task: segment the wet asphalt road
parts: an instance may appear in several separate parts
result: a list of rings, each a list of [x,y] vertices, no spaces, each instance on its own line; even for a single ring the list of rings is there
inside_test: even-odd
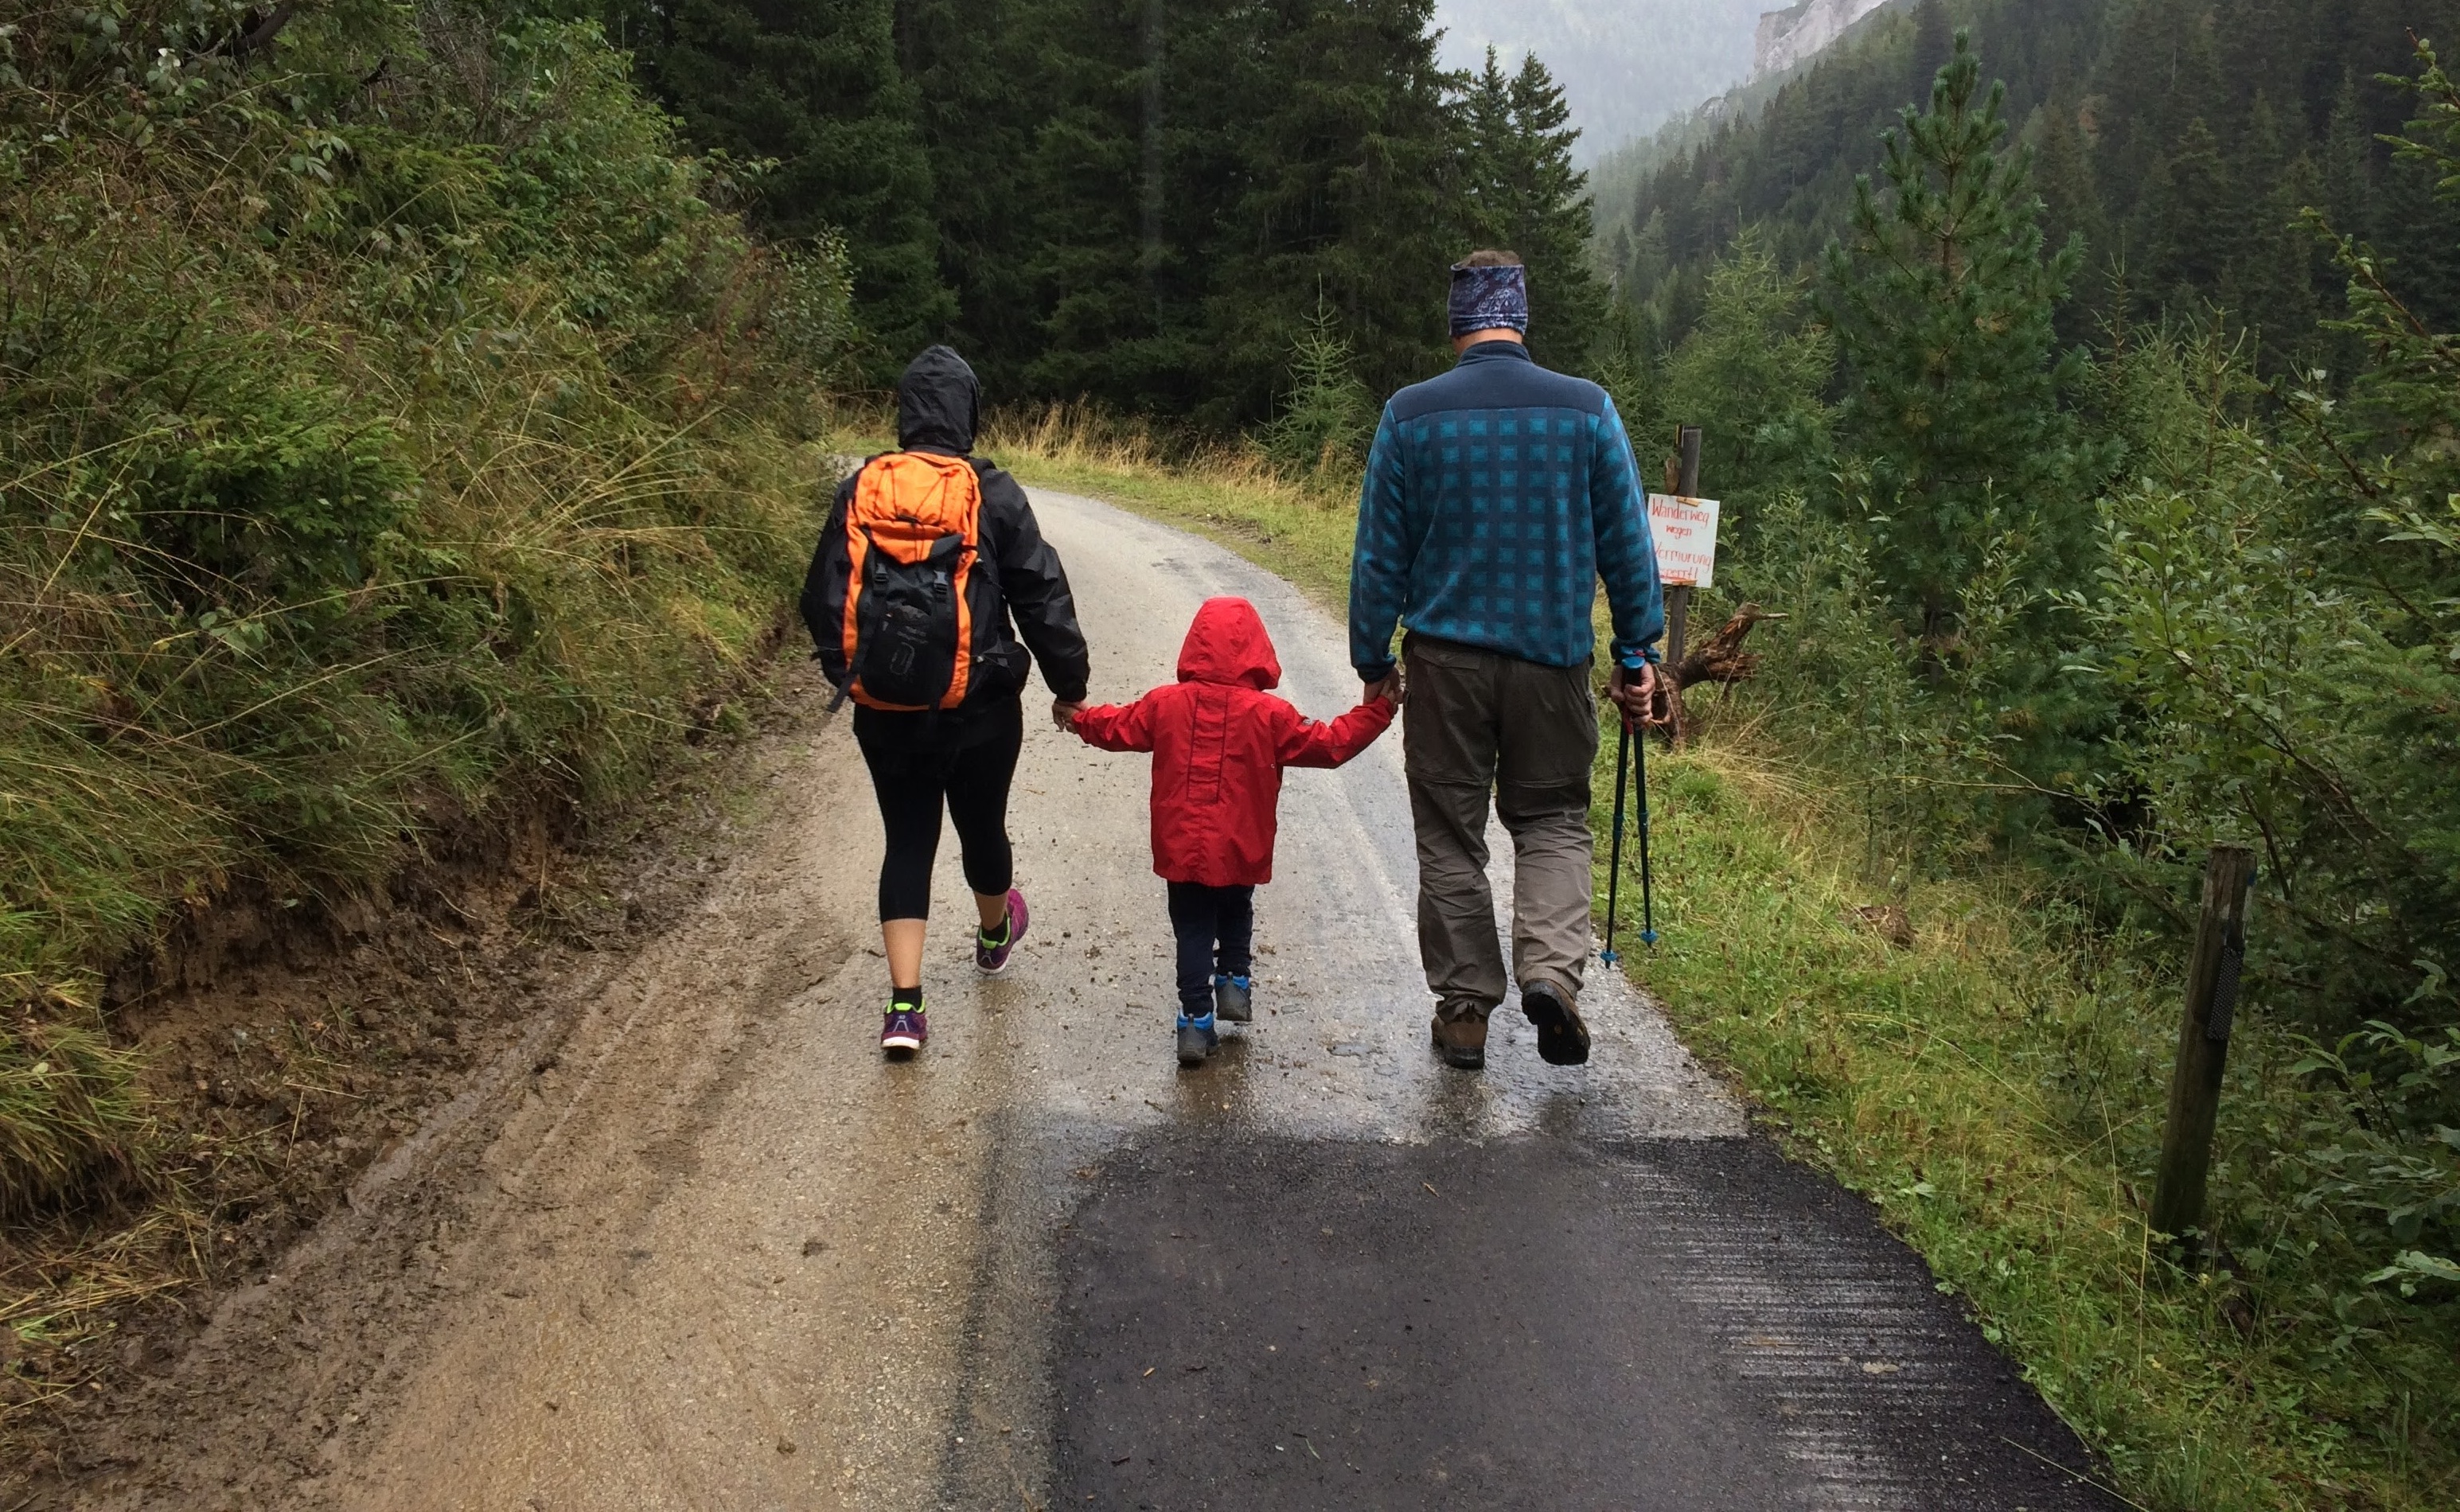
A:
[[[2072,1437],[1857,1201],[1783,1161],[1760,1139],[1608,1143],[1538,1139],[1365,1147],[1267,1139],[1214,1142],[1170,1136],[1122,1153],[1065,1239],[1057,1503],[1146,1508],[1940,1508],[2115,1507],[2057,1464],[2083,1464]]]
[[[1173,1062],[1170,939],[1147,845],[1145,759],[1103,755],[1030,720],[1011,821],[1036,923],[1007,976],[983,981],[967,964],[963,878],[944,854],[925,980],[934,1039],[917,1062],[885,1066],[874,1046],[886,976],[870,942],[878,820],[844,721],[815,721],[763,748],[737,850],[693,915],[562,988],[561,1039],[525,1043],[361,1178],[347,1207],[261,1284],[230,1298],[166,1392],[183,1406],[79,1506],[604,1509],[724,1508],[2078,1508],[2105,1504],[2054,1464],[2084,1465],[2080,1448],[1858,1201],[1778,1160],[1636,991],[1595,969],[1582,1002],[1597,1042],[1588,1067],[1546,1068],[1515,1007],[1500,1012],[1483,1075],[1453,1072],[1431,1057],[1411,924],[1414,867],[1397,731],[1344,770],[1288,775],[1275,880],[1258,898],[1258,1018],[1193,1074]],[[1038,491],[1044,527],[1065,556],[1095,655],[1095,697],[1118,701],[1166,679],[1195,606],[1215,592],[1253,598],[1278,643],[1292,701],[1324,718],[1356,698],[1340,627],[1293,589],[1220,548],[1089,500]]]

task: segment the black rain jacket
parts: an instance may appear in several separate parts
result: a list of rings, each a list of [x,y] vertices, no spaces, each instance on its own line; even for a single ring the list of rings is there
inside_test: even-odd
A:
[[[965,458],[977,473],[981,494],[978,557],[969,580],[973,672],[965,699],[956,711],[895,712],[857,706],[856,735],[867,743],[904,749],[957,749],[992,737],[1017,723],[1029,653],[1054,695],[1071,703],[1086,696],[1090,658],[1060,557],[1043,538],[1026,493],[1009,474],[971,455],[979,415],[979,383],[958,352],[937,344],[915,357],[897,385],[900,448]],[[850,572],[845,524],[859,472],[840,483],[807,577],[799,605],[825,675],[840,689],[848,677],[840,636]]]

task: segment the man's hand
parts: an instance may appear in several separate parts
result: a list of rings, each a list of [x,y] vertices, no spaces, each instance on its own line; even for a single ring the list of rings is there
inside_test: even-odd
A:
[[[1361,702],[1370,702],[1380,698],[1389,700],[1397,712],[1404,702],[1405,679],[1401,667],[1397,662],[1390,671],[1381,678],[1366,684],[1362,693]]]
[[[1610,670],[1606,688],[1607,697],[1622,710],[1625,722],[1645,724],[1657,721],[1656,701],[1661,686],[1658,667],[1645,663],[1640,668],[1629,672],[1619,663]]]
[[[1076,715],[1083,712],[1089,705],[1085,699],[1071,701],[1054,697],[1051,707],[1051,715],[1054,726],[1059,729],[1072,732]]]

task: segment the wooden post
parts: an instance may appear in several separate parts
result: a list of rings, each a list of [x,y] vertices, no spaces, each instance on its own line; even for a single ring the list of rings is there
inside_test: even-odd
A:
[[[1665,591],[1665,664],[1670,667],[1682,662],[1686,648],[1688,610],[1693,591],[1689,584],[1668,586]],[[1696,425],[1680,425],[1677,434],[1675,495],[1686,499],[1699,497],[1702,429]]]
[[[2152,1230],[2182,1242],[2191,1232],[2201,1234],[2213,1135],[2244,951],[2246,902],[2255,868],[2253,854],[2245,847],[2215,846],[2207,862],[2200,910],[2190,959],[2183,1017],[2165,1122],[2151,1225]]]
[[[1672,680],[1676,669],[1682,664],[1686,651],[1687,614],[1693,592],[1692,585],[1681,584],[1664,586],[1665,633],[1661,644],[1662,671],[1665,680],[1654,707],[1662,711],[1646,722],[1664,735],[1669,746],[1680,746],[1684,739],[1684,709],[1681,689]],[[1698,497],[1702,429],[1695,425],[1678,425],[1675,452],[1665,459],[1665,492],[1680,498]]]

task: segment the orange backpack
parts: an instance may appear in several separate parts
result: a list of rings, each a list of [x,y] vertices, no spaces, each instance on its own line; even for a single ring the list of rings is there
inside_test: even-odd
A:
[[[972,627],[968,591],[978,552],[981,500],[979,477],[968,461],[934,454],[902,452],[879,456],[863,465],[845,519],[850,573],[841,636],[848,675],[846,690],[858,702],[878,710],[957,709],[971,682]]]

